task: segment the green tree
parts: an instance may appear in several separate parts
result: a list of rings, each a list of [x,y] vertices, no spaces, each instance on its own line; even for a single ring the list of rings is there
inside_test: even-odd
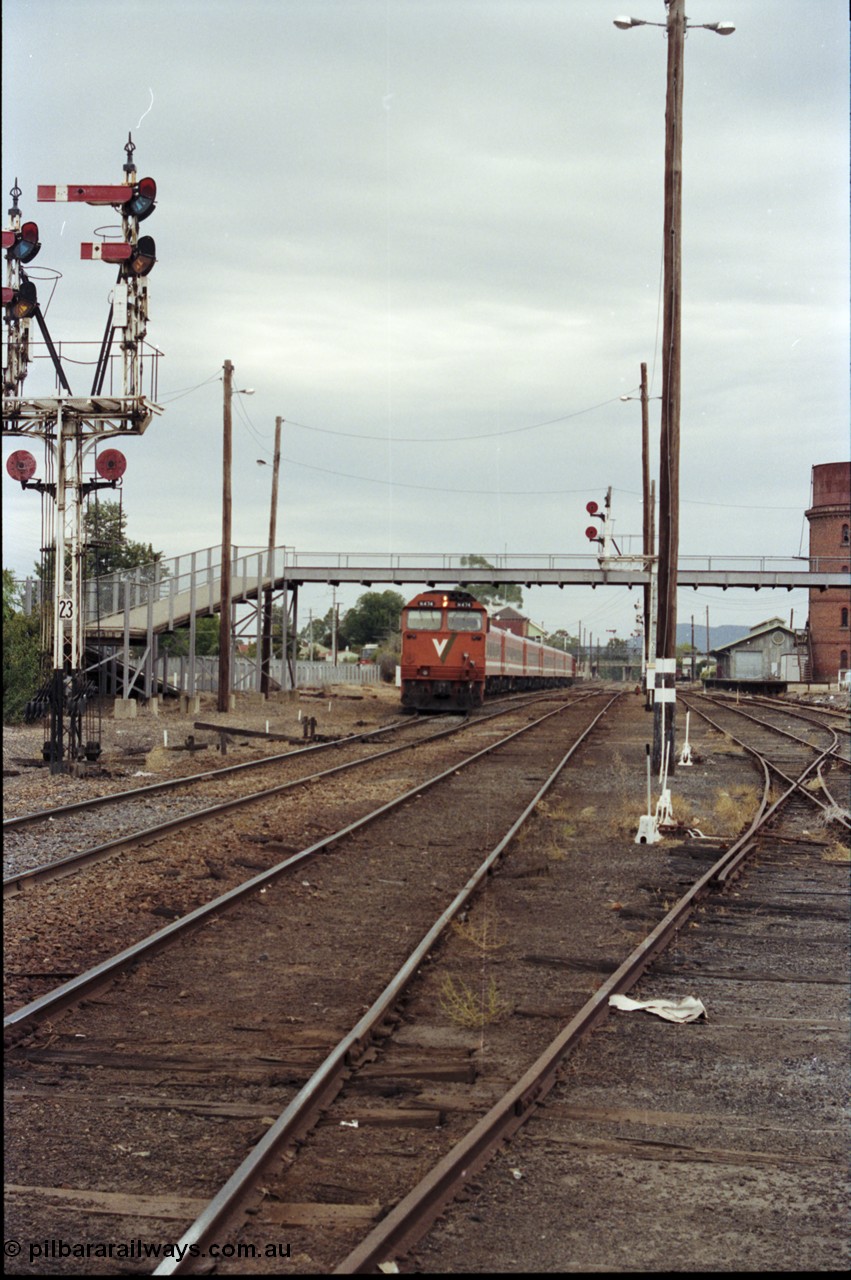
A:
[[[353,608],[347,610],[340,623],[338,643],[353,646],[384,641],[399,631],[402,611],[406,603],[405,598],[397,592],[389,590],[382,592],[367,592],[359,598]]]
[[[41,672],[40,650],[40,617],[37,611],[28,616],[20,610],[20,594],[10,570],[3,569],[3,721],[8,724],[22,722],[27,702],[37,689]]]
[[[152,544],[134,541],[128,538],[126,533],[127,517],[120,502],[108,501],[91,501],[83,515],[83,530],[87,556],[86,573],[87,577],[97,577],[157,563],[164,557],[161,551],[154,551]]]
[[[154,568],[162,559],[163,552],[154,550],[152,544],[134,541],[128,538],[126,532],[127,517],[120,503],[108,500],[90,502],[83,514],[82,531],[85,549],[84,576],[88,580],[151,565],[149,576],[153,576]],[[47,551],[42,563],[35,566],[36,577],[52,579],[53,551]]]
[[[220,623],[217,616],[196,617],[195,652],[197,656],[217,655],[219,651],[220,633]],[[188,624],[165,633],[159,638],[159,650],[175,657],[189,656],[189,646],[190,630]]]
[[[520,609],[523,603],[522,590],[517,584],[504,584],[481,582],[468,585],[466,589],[482,604],[488,607],[497,604],[508,604]],[[463,556],[461,560],[461,566],[493,570],[494,566],[484,557],[472,554]]]
[[[578,652],[579,645],[579,641],[578,637],[572,636],[564,629],[558,629],[545,637],[545,642],[552,647],[575,654]]]

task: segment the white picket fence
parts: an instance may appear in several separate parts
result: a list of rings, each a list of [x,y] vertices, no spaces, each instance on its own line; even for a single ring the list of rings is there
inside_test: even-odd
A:
[[[362,665],[351,663],[334,664],[322,661],[305,662],[299,661],[296,665],[296,682],[298,688],[315,687],[335,684],[376,685],[380,683],[380,671],[376,664]],[[218,688],[218,656],[195,657],[195,689],[188,689],[189,663],[187,658],[172,656],[158,660],[156,674],[171,688],[183,693],[217,692]],[[232,688],[234,692],[254,692],[257,687],[256,660],[238,657],[232,661]],[[290,688],[289,672],[284,670],[283,659],[273,659],[270,664],[270,676],[277,688]]]

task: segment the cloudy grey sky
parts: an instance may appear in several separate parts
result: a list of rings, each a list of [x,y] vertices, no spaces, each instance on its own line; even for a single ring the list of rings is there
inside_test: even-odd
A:
[[[3,200],[17,176],[24,217],[38,220],[43,247],[35,266],[62,272],[46,313],[52,336],[70,353],[74,342],[101,342],[114,268],[79,260],[79,244],[115,215],[83,205],[36,204],[38,184],[120,182],[129,131],[139,172],[157,179],[159,206],[143,228],[157,240],[158,264],[149,278],[149,340],[162,350],[158,400],[167,407],[142,438],[116,442],[129,459],[123,492],[129,535],[173,556],[221,541],[222,362],[234,361],[236,386],[256,388],[253,398],[237,397],[234,419],[234,542],[261,547],[268,535],[271,460],[275,415],[284,416],[278,539],[305,552],[586,553],[584,503],[613,486],[617,534],[641,533],[640,404],[619,399],[636,392],[643,360],[658,396],[661,382],[661,284],[666,40],[658,27],[618,31],[611,20],[623,12],[664,24],[664,0],[5,0],[3,7]],[[682,555],[795,555],[805,548],[811,465],[848,457],[848,17],[840,0],[689,0],[689,22],[734,21],[732,37],[692,30],[685,50],[681,510]],[[632,630],[635,592],[550,589],[526,592],[527,612],[549,627]],[[679,621],[754,623],[776,612],[805,617],[805,594],[680,592]],[[39,503],[4,474],[3,565],[23,575],[39,554]],[[71,388],[85,395],[92,372],[69,363]],[[323,587],[301,606],[323,614],[332,597]],[[655,469],[658,464],[658,401],[650,404]],[[27,394],[50,388],[49,377],[31,374]]]

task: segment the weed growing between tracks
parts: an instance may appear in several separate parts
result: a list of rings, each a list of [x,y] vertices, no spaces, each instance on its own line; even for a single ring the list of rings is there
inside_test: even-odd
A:
[[[752,784],[735,784],[718,792],[713,807],[713,813],[721,829],[718,834],[727,835],[735,835],[752,823],[760,802],[760,791]]]
[[[505,946],[506,940],[501,931],[501,923],[497,917],[486,915],[480,925],[469,920],[459,921],[453,921],[452,928],[460,940],[477,954],[482,955],[496,951]]]
[[[851,847],[839,841],[835,841],[821,855],[822,860],[827,862],[842,863],[851,862]]]
[[[499,997],[493,976],[479,991],[474,990],[462,979],[455,979],[449,974],[442,982],[440,996],[440,1007],[453,1023],[469,1028],[478,1029],[498,1020],[510,1011],[510,1006]]]

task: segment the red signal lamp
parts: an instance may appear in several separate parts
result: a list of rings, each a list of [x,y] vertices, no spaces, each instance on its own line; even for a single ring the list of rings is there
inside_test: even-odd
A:
[[[594,526],[588,526],[585,530],[586,537],[591,541],[602,541],[599,535],[598,529]]]
[[[6,469],[11,478],[24,484],[35,475],[36,461],[33,455],[25,450],[17,450],[11,454],[7,460]]]
[[[23,264],[29,263],[38,253],[41,247],[38,237],[38,225],[34,222],[26,222],[17,230],[3,230],[2,244],[6,251],[7,262],[15,260]]]
[[[123,204],[122,208],[125,215],[134,217],[138,221],[144,220],[154,211],[157,191],[156,181],[152,178],[146,177],[134,184],[131,196]]]
[[[590,500],[586,505],[586,510],[589,514],[593,515],[597,515],[599,511],[598,505],[596,501]]]
[[[126,469],[126,458],[118,449],[107,449],[97,457],[95,465],[99,475],[106,480],[117,480],[123,475]]]
[[[13,320],[23,320],[31,318],[36,312],[38,308],[37,290],[35,284],[28,279],[24,279],[16,289],[6,286],[2,287],[2,299],[8,317]]]

